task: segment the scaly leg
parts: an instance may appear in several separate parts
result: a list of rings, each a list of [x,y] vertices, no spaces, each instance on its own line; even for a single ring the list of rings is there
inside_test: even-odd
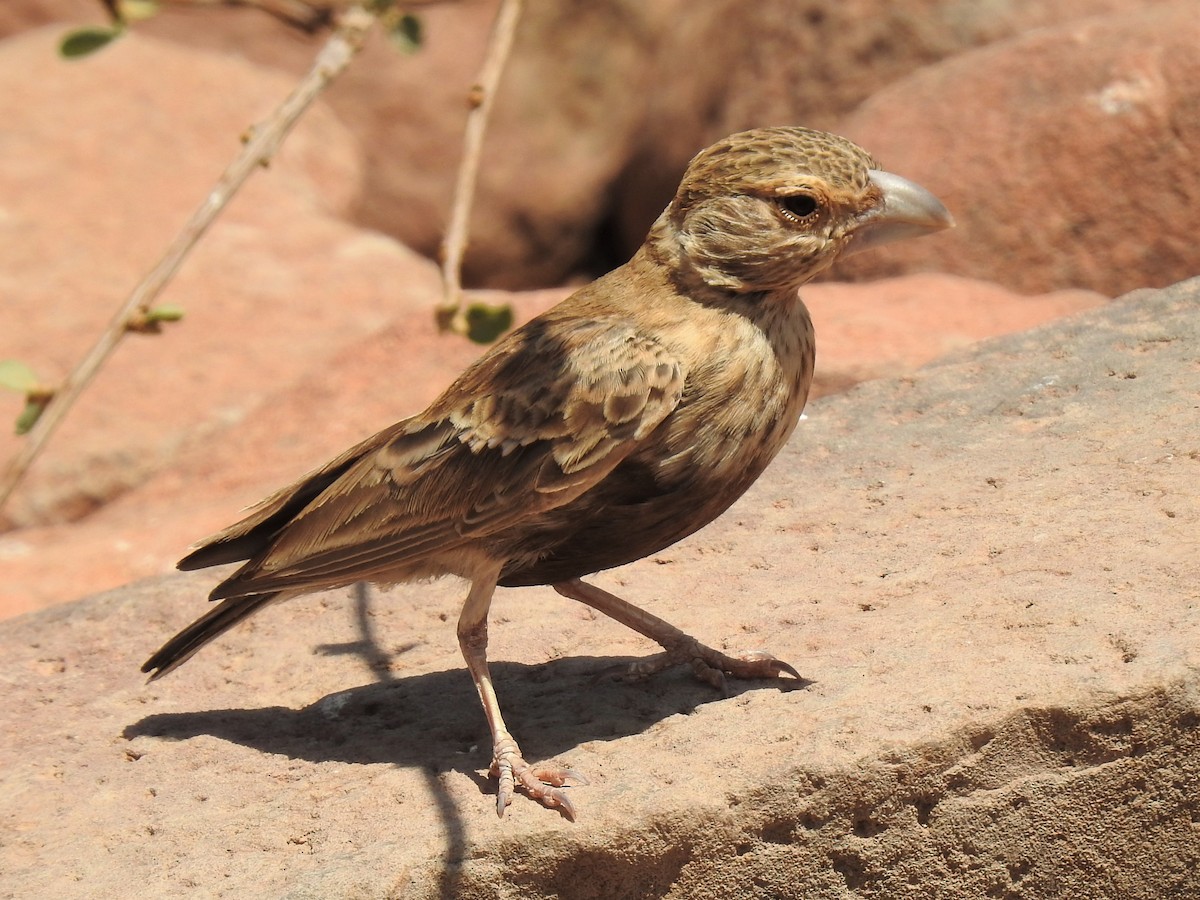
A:
[[[461,650],[479,695],[490,729],[493,741],[492,775],[498,778],[497,813],[502,817],[512,798],[514,787],[518,786],[529,796],[550,808],[558,808],[570,821],[575,819],[575,810],[566,793],[560,788],[569,782],[586,783],[586,779],[572,770],[544,764],[532,766],[523,759],[519,746],[505,726],[487,665],[487,617],[499,570],[498,568],[474,580],[461,613],[457,631]]]
[[[722,692],[726,691],[725,674],[737,678],[774,678],[785,672],[799,680],[803,680],[793,667],[764,651],[749,651],[730,656],[704,645],[666,621],[606,591],[577,579],[553,584],[554,589],[562,595],[586,604],[665,647],[665,652],[634,663],[628,673],[635,676],[649,675],[676,664],[689,663],[697,676]]]

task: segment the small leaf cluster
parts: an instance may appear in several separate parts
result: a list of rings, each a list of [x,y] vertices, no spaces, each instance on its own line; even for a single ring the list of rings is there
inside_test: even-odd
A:
[[[15,421],[15,433],[22,436],[31,430],[59,389],[42,382],[30,366],[20,360],[0,360],[0,388],[23,394],[25,398],[25,405]],[[162,305],[135,312],[126,323],[125,328],[131,332],[147,334],[159,334],[164,322],[175,322],[183,319],[184,311],[176,306]]]
[[[0,360],[0,388],[25,394],[25,405],[15,422],[15,431],[19,436],[27,433],[34,425],[55,393],[54,389],[44,386],[30,367],[19,360]]]
[[[60,45],[60,55],[68,59],[78,59],[89,55],[107,46],[126,32],[129,23],[150,18],[158,12],[159,6],[155,0],[105,0],[114,21],[108,26],[88,26],[71,31],[65,36]]]

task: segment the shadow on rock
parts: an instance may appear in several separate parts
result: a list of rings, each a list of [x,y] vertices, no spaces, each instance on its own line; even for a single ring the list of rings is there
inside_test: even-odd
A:
[[[373,683],[330,694],[303,708],[222,709],[149,715],[123,729],[124,738],[155,737],[177,740],[209,735],[275,754],[317,762],[377,763],[468,771],[487,763],[490,735],[469,675],[461,668]],[[687,669],[676,669],[643,681],[622,681],[601,677],[610,670],[628,665],[634,658],[576,657],[538,665],[498,662],[490,666],[508,724],[529,759],[545,759],[573,749],[585,741],[610,739],[637,733],[671,715],[691,712],[697,705],[722,698],[717,691],[692,679]],[[802,687],[805,683],[782,678],[777,681],[730,681],[729,697],[754,689]]]

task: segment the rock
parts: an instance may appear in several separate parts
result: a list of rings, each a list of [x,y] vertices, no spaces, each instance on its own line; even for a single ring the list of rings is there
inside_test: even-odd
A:
[[[79,521],[20,529],[0,536],[0,557],[6,569],[0,586],[0,617],[46,606],[151,575],[172,571],[186,546],[228,524],[243,509],[374,432],[424,408],[485,348],[456,336],[437,333],[432,316],[414,310],[388,327],[317,363],[306,377],[281,385],[246,418],[179,449],[171,464]],[[482,292],[473,296],[488,303],[510,303],[521,322],[563,298],[562,289],[516,295]],[[207,356],[209,368],[223,370],[239,348],[230,346]]]
[[[1071,286],[1116,293],[1143,286],[1161,286],[1200,272],[1195,235],[1200,228],[1200,173],[1194,163],[1200,149],[1200,61],[1195,52],[1200,30],[1194,3],[1163,5],[1038,31],[931,66],[873,96],[841,128],[846,135],[868,147],[885,166],[916,180],[938,194],[958,218],[958,228],[942,242],[916,242],[853,259],[836,270],[840,277],[874,278],[928,268],[997,282],[1019,291],[1038,292]]]
[[[617,229],[626,252],[639,245],[648,228],[671,197],[689,159],[702,148],[732,132],[772,124],[798,124],[837,131],[840,121],[871,95],[927,66],[977,47],[1029,31],[1103,13],[1142,10],[1151,5],[1139,0],[1069,0],[1055,4],[1024,0],[999,3],[963,3],[956,0],[909,0],[903,3],[862,0],[834,3],[799,3],[794,0],[711,0],[687,5],[676,12],[656,56],[655,89],[648,95],[649,111],[640,142],[618,188]],[[883,146],[911,144],[923,147],[922,134],[926,109],[908,106]],[[963,89],[953,114],[970,137],[975,133],[971,124],[980,107],[976,94]],[[942,158],[934,156],[924,168],[935,168]],[[989,96],[998,89],[989,85],[984,91]],[[900,157],[906,160],[918,154],[915,150]]]
[[[643,117],[656,34],[668,25],[671,4],[616,0],[526,3],[486,136],[464,270],[466,283],[489,287],[526,288],[556,284],[587,262],[609,202],[609,188],[629,157]],[[477,79],[497,6],[496,0],[438,4],[418,9],[425,41],[417,54],[405,55],[378,31],[328,95],[328,102],[357,137],[366,152],[366,178],[353,216],[355,221],[393,236],[434,259],[442,238],[461,155],[469,88]],[[259,11],[206,10],[167,10],[138,28],[179,41],[239,52],[297,74],[307,69],[324,36],[307,39]]]
[[[637,685],[593,680],[594,673],[648,649],[636,635],[538,588],[502,592],[493,608],[493,670],[514,729],[533,758],[555,758],[587,773],[592,785],[574,789],[581,820],[573,825],[521,798],[502,821],[493,815],[486,729],[452,635],[463,587],[444,581],[351,600],[335,591],[270,609],[163,681],[142,687],[135,669],[164,636],[196,616],[215,573],[172,576],[0,624],[0,798],[0,892],[16,896],[111,897],[181,893],[298,897],[717,897],[980,896],[1158,898],[1200,893],[1200,678],[1200,620],[1195,616],[1200,462],[1200,279],[1161,292],[1145,291],[1064,322],[974,347],[900,380],[872,382],[816,403],[795,439],[750,493],[717,523],[675,548],[596,579],[721,647],[768,646],[813,680],[800,690],[739,683],[724,701],[680,672]]]
[[[431,317],[412,314],[317,365],[309,376],[283,386],[248,417],[179,452],[168,467],[79,521],[19,530],[0,538],[0,559],[5,559],[5,579],[0,584],[0,617],[60,603],[143,577],[170,572],[186,546],[230,523],[241,510],[373,432],[424,408],[484,348],[435,332]],[[818,364],[813,396],[844,390],[859,381],[908,372],[949,350],[989,336],[1018,330],[1107,301],[1103,296],[1080,290],[1025,298],[991,285],[950,276],[929,274],[855,285],[813,284],[803,290],[818,331]],[[567,288],[517,294],[477,294],[477,300],[512,306],[521,322],[564,298]],[[236,347],[211,355],[208,365],[221,369]]]
[[[0,7],[0,38],[54,22],[74,22],[80,25],[107,25],[109,20],[101,0],[6,0]]]
[[[809,284],[801,291],[814,320],[818,351],[813,396],[820,396],[844,390],[859,382],[907,373],[953,350],[961,349],[983,339],[1022,330],[1109,302],[1106,296],[1083,290],[1065,290],[1027,297],[990,283],[937,273],[923,273],[859,284],[826,282]]]
[[[487,137],[466,265],[468,283],[511,288],[558,283],[569,274],[604,269],[627,258],[672,194],[689,157],[731,130],[783,122],[835,128],[860,101],[930,64],[1018,34],[1021,48],[1008,64],[980,56],[888,91],[853,120],[869,147],[896,168],[909,161],[954,197],[972,204],[972,230],[947,270],[997,281],[1030,293],[1077,285],[1112,294],[1144,284],[1143,268],[1163,284],[1195,272],[1177,238],[1190,227],[1189,87],[1194,81],[1188,49],[1195,40],[1192,4],[1166,1],[1090,0],[965,4],[956,0],[799,4],[792,0],[711,0],[705,3],[576,0],[526,5],[515,51]],[[407,57],[378,33],[326,98],[364,149],[363,183],[350,215],[433,257],[440,242],[461,149],[467,87],[476,79],[497,0],[420,7],[426,40],[421,52]],[[169,5],[135,30],[301,74],[308,67],[325,36],[306,35],[259,10]],[[1009,249],[1024,238],[1021,210],[997,207],[999,195],[980,196],[997,156],[980,151],[980,133],[1014,150],[1002,175],[1020,189],[1035,182],[1047,197],[1063,196],[1054,186],[1073,177],[1072,157],[1081,153],[1100,179],[1083,186],[1088,208],[1046,203],[1048,250]],[[1183,177],[1179,198],[1107,215],[1105,179],[1144,166],[1166,173],[1149,190]],[[1157,25],[1134,25],[1140,41],[1124,42],[1121,16],[1079,45],[1074,28],[1082,17],[1117,11],[1143,22],[1184,20],[1164,45],[1183,57],[1159,63],[1142,49],[1161,39]],[[1042,277],[1059,245],[1118,239],[1125,220],[1165,237],[1109,253],[1079,252],[1058,266],[1066,280]],[[19,0],[12,10],[0,11],[0,33],[52,16],[80,16],[79,0]],[[854,271],[860,277],[942,267],[927,243]],[[988,118],[1003,120],[982,133],[976,122],[980,97],[987,97]],[[1131,129],[1149,143],[1140,157],[1121,143]],[[1005,262],[997,263],[978,245],[1000,239]],[[1091,157],[1093,131],[1113,146]],[[976,229],[976,219],[996,213],[1001,220]],[[1075,122],[1064,139],[1057,131],[1063,118]],[[1053,40],[1034,30],[1058,25]],[[1174,122],[1180,127],[1181,146],[1172,145]],[[1108,282],[1110,257],[1121,270]]]
[[[186,447],[203,444],[225,425],[238,421],[287,384],[400,315],[425,318],[440,295],[439,274],[430,262],[384,238],[339,222],[357,192],[363,169],[353,137],[319,104],[292,134],[268,172],[254,176],[195,251],[158,302],[184,308],[185,318],[156,337],[129,336],[83,396],[4,514],[8,525],[43,523],[79,517],[144,480]],[[63,29],[49,26],[0,43],[0,112],[6,127],[5,164],[0,170],[5,326],[0,334],[0,357],[24,360],[48,384],[60,382],[94,342],[139,279],[150,269],[238,151],[238,135],[267,115],[290,88],[290,80],[253,65],[133,34],[85,60],[63,61],[55,50]],[[18,395],[0,395],[0,417],[11,423],[22,405]],[[6,427],[0,441],[0,460],[15,455],[19,442]]]
[[[665,22],[664,4],[646,4],[638,0],[576,0],[526,5],[486,137],[464,266],[464,281],[478,286],[515,289],[559,284],[588,261],[609,201],[609,189],[629,156],[645,112],[641,100],[652,88],[649,78],[656,22]],[[423,56],[400,62],[390,48],[378,48],[388,59],[353,69],[335,103],[347,120],[356,123],[368,153],[368,177],[356,221],[387,231],[418,250],[434,256],[441,241],[462,149],[466,89],[476,80],[491,16],[483,29],[478,16],[493,5],[465,3],[440,7],[442,16],[471,16],[474,41],[463,41],[461,24],[442,37],[429,9],[430,59],[440,53],[440,69],[427,70]]]

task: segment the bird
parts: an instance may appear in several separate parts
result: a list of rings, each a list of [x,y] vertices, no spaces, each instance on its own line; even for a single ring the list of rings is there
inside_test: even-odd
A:
[[[561,765],[528,763],[502,716],[487,663],[488,612],[496,587],[548,585],[660,644],[662,652],[630,666],[641,677],[680,663],[718,687],[728,678],[801,678],[796,669],[763,650],[726,655],[645,610],[582,579],[656,553],[701,529],[731,506],[761,474],[794,431],[806,402],[816,361],[814,327],[797,289],[839,258],[889,241],[936,232],[954,221],[931,191],[881,168],[867,152],[843,137],[798,126],[776,126],[735,133],[700,151],[689,163],[674,197],[631,259],[497,341],[424,411],[386,428],[260,502],[245,518],[192,547],[177,566],[184,571],[241,562],[209,595],[218,605],[167,641],[142,667],[152,680],[164,676],[233,626],[268,606],[310,592],[367,582],[385,586],[451,575],[470,583],[457,623],[458,642],[490,727],[497,813],[502,817],[517,791],[574,821],[577,812],[568,791],[587,779]]]

